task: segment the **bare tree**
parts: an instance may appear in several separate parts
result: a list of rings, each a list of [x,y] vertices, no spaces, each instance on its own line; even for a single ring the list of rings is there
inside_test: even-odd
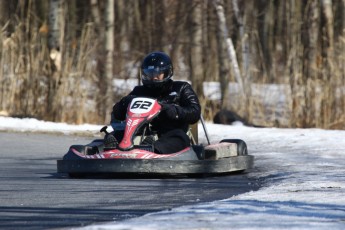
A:
[[[106,84],[104,88],[105,92],[104,91],[105,98],[104,102],[104,107],[105,121],[110,121],[110,113],[109,109],[111,109],[113,101],[112,100],[112,95],[113,89],[112,85],[113,73],[113,66],[114,62],[113,58],[114,52],[114,18],[115,20],[114,13],[114,0],[107,0],[106,11],[106,34],[105,38],[106,38],[105,44],[106,56],[106,74],[104,83]]]
[[[49,35],[48,40],[49,48],[52,49],[59,49],[60,44],[61,30],[61,20],[62,0],[50,0],[49,11]]]
[[[285,70],[286,70],[285,75],[289,77],[290,86],[291,90],[291,112],[290,127],[303,127],[302,123],[304,114],[303,108],[305,107],[305,102],[301,93],[301,77],[303,69],[303,50],[301,49],[302,45],[302,34],[301,36],[302,26],[301,22],[302,20],[302,3],[298,0],[286,2],[287,16],[287,32],[288,36],[287,47],[287,62]]]
[[[194,1],[193,3],[195,4],[192,11],[191,23],[190,32],[191,43],[190,58],[190,78],[194,89],[199,96],[203,97],[203,81],[204,77],[203,76],[204,72],[203,63],[203,46],[202,33],[203,35],[202,26],[203,14],[202,1]]]
[[[218,101],[204,100],[202,81],[220,81],[221,89],[221,108],[228,106],[250,119],[254,119],[251,115],[262,114],[263,123],[273,125],[275,118],[267,117],[268,113],[277,114],[259,97],[253,98],[250,85],[266,83],[279,84],[290,84],[290,88],[286,88],[286,99],[289,103],[283,114],[291,123],[286,126],[295,127],[307,127],[344,128],[345,102],[344,91],[345,77],[344,56],[345,0],[302,1],[298,0],[280,1],[210,0],[183,1],[159,0],[113,0],[101,1],[97,0],[81,1],[51,0],[20,1],[0,0],[0,23],[2,31],[0,35],[0,97],[1,109],[6,109],[12,114],[19,114],[38,117],[49,120],[75,122],[104,122],[108,117],[113,101],[121,97],[124,92],[113,92],[111,78],[129,78],[138,72],[136,68],[146,53],[155,50],[162,50],[169,53],[173,60],[176,78],[191,80],[205,108],[220,106]],[[240,89],[236,99],[229,98],[228,86],[231,81],[237,82]],[[239,98],[240,104],[234,106],[230,103]],[[205,118],[212,119],[212,113],[207,113]],[[265,97],[271,97],[268,91]]]
[[[232,69],[234,73],[235,78],[239,86],[240,98],[242,98],[242,101],[247,101],[243,83],[242,75],[240,70],[236,53],[231,37],[229,36],[228,29],[226,23],[226,18],[225,16],[223,4],[224,4],[222,0],[213,0],[214,7],[215,7],[219,23],[219,29],[222,36],[225,42],[226,46],[227,54],[231,64]],[[245,108],[240,108],[243,109]]]
[[[318,1],[311,1],[307,8],[307,12],[308,18],[306,22],[306,27],[307,29],[304,35],[305,59],[305,66],[303,75],[302,79],[304,95],[306,106],[304,109],[305,124],[304,125],[305,127],[309,127],[313,126],[316,121],[314,118],[319,115],[318,111],[315,106],[314,100],[316,95],[317,80],[319,76],[317,61],[318,55],[320,55],[318,46],[319,42],[319,36],[320,15],[319,16],[320,8]]]
[[[2,0],[4,1],[0,1],[0,25],[2,29],[3,29],[9,26],[8,25],[10,18],[10,1],[8,0]]]
[[[220,109],[225,109],[229,101],[229,85],[231,73],[230,65],[229,63],[227,54],[226,49],[226,43],[223,36],[221,29],[220,27],[216,32],[217,38],[217,47],[218,55],[217,60],[218,58],[219,72],[219,77],[221,100],[220,105]]]
[[[95,26],[99,28],[101,24],[101,19],[102,21],[100,14],[100,10],[98,4],[98,0],[90,0],[91,13],[92,13],[94,23],[97,25]]]
[[[336,114],[334,114],[334,109],[332,112],[332,103],[329,103],[329,101],[336,101],[337,97],[333,89],[338,87],[337,78],[331,77],[335,72],[334,66],[336,63],[334,59],[334,19],[332,7],[333,7],[332,0],[324,0],[320,1],[323,13],[325,20],[325,28],[323,32],[323,41],[324,59],[327,60],[322,71],[322,84],[318,87],[322,87],[322,94],[320,112],[320,119],[315,119],[320,123],[315,126],[322,127],[329,127],[334,120]],[[340,73],[336,73],[337,76]]]

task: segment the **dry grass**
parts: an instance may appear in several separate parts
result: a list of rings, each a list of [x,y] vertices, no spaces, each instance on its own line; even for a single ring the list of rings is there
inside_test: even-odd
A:
[[[99,116],[98,108],[104,98],[110,95],[104,95],[100,92],[99,79],[104,76],[99,76],[96,63],[98,53],[97,46],[99,42],[93,24],[85,24],[80,39],[76,40],[65,41],[64,49],[58,51],[48,50],[46,34],[37,28],[27,32],[24,25],[18,21],[14,31],[10,37],[0,36],[0,111],[6,111],[10,116],[33,117],[46,120],[73,123],[104,123],[104,118]],[[297,80],[292,83],[279,81],[273,89],[264,84],[250,83],[253,88],[247,96],[249,103],[244,103],[238,96],[235,89],[230,88],[230,100],[227,107],[235,111],[246,111],[239,114],[245,116],[249,123],[262,126],[295,127],[316,127],[330,129],[345,129],[345,57],[343,52],[335,52],[331,60],[325,60],[325,64],[318,70],[319,78],[309,78],[301,84],[302,73],[294,73]],[[219,102],[205,100],[201,101],[205,118],[211,120],[220,107]],[[344,50],[344,39],[337,44],[338,51]],[[284,79],[290,79],[289,71],[285,71]],[[327,72],[325,66],[330,67]]]
[[[11,116],[30,117],[35,117],[40,119],[73,123],[96,122],[100,121],[95,111],[97,111],[95,99],[98,94],[96,67],[94,63],[94,58],[97,53],[96,47],[97,41],[92,24],[86,25],[80,40],[74,43],[66,43],[65,49],[60,51],[48,49],[46,34],[33,30],[28,33],[22,28],[23,24],[18,23],[15,30],[10,37],[0,37],[1,43],[0,90],[0,110],[7,111]]]

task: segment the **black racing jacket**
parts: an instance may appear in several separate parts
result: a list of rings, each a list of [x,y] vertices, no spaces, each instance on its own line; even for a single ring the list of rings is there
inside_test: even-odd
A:
[[[157,99],[160,102],[168,103],[172,103],[176,105],[178,117],[172,120],[167,117],[164,112],[160,113],[151,123],[153,129],[157,132],[159,136],[165,133],[174,129],[180,129],[187,133],[190,124],[194,124],[200,119],[201,111],[201,107],[197,96],[191,86],[188,82],[178,81],[170,81],[168,84],[164,93],[157,95],[155,91],[144,86],[136,86],[129,95],[123,98],[117,103],[114,105],[112,113],[113,117],[117,120],[123,121],[126,117],[127,108],[131,100],[127,99],[133,97],[148,97]]]

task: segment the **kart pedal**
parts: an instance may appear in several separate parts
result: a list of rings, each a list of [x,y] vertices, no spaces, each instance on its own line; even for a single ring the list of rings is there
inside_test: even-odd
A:
[[[154,136],[150,135],[151,136],[148,136],[143,140],[141,144],[144,145],[153,145],[153,144],[155,141]]]

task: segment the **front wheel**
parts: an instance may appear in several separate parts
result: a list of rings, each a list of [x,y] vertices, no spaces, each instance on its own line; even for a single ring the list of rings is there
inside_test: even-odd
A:
[[[225,142],[232,143],[236,143],[237,145],[237,154],[240,155],[248,155],[247,145],[246,144],[243,140],[239,139],[224,139],[220,141],[220,143]]]

